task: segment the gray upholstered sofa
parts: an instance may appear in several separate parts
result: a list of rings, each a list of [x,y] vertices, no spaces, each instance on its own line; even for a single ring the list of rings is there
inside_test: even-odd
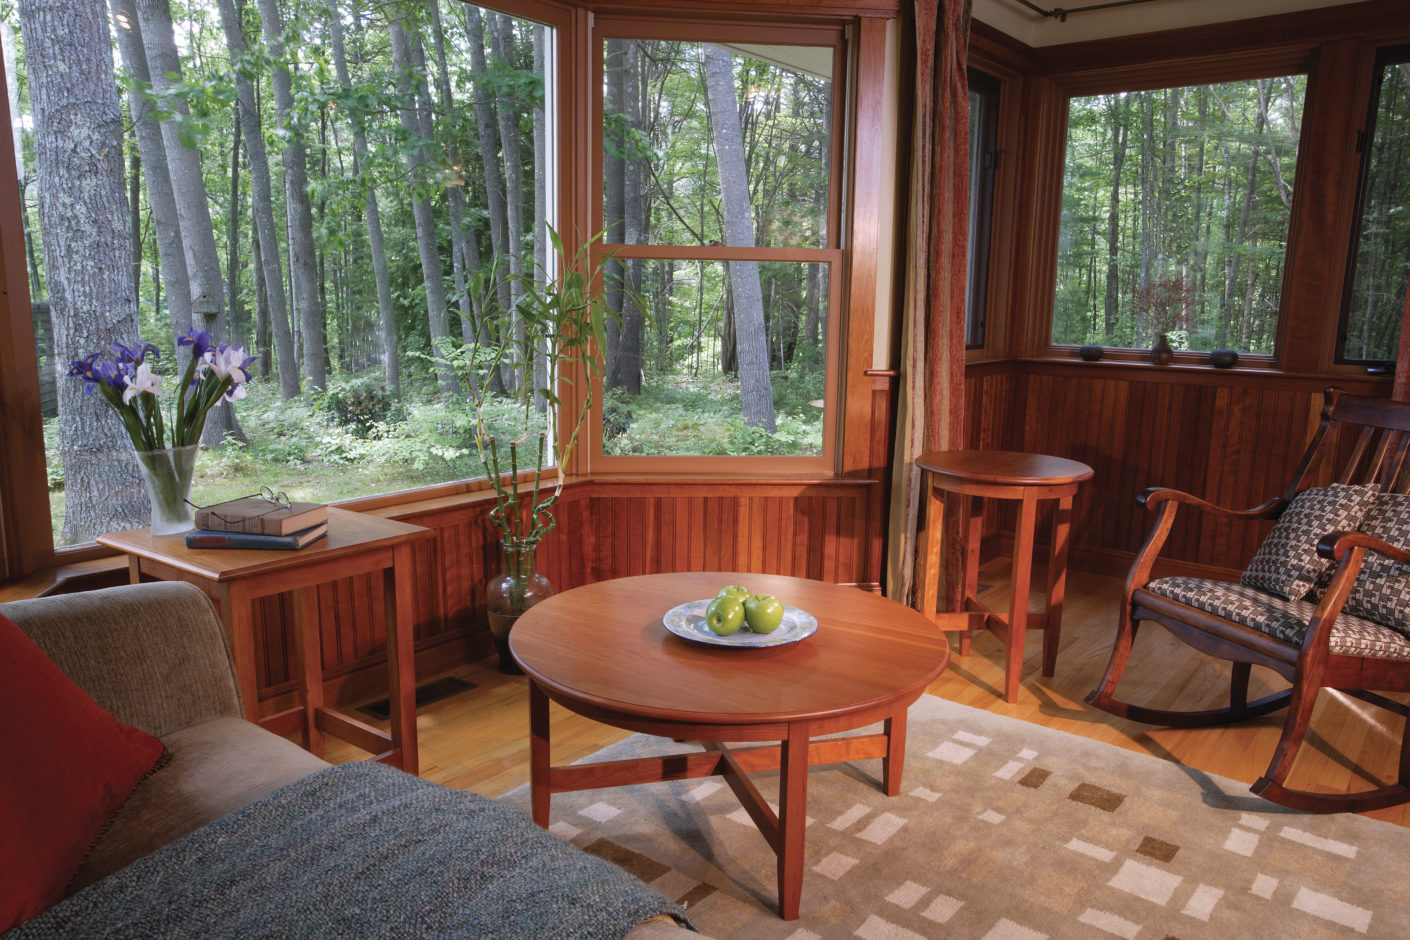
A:
[[[162,738],[170,760],[135,788],[94,846],[60,903],[17,928],[10,936],[572,936],[667,940],[689,934],[675,922],[680,909],[616,868],[535,827],[521,813],[481,797],[419,780],[388,767],[364,762],[334,767],[244,719],[223,628],[207,597],[190,585],[163,582],[14,602],[0,607],[70,678],[120,721]]]

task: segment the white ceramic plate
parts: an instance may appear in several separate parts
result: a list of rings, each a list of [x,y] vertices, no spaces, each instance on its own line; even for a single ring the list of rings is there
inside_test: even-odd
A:
[[[663,623],[670,632],[685,639],[717,646],[749,648],[780,646],[800,641],[816,632],[819,624],[814,616],[800,609],[785,605],[782,623],[772,633],[762,634],[751,632],[746,625],[731,635],[721,636],[710,630],[704,621],[704,612],[714,598],[686,602],[668,611],[663,617]]]

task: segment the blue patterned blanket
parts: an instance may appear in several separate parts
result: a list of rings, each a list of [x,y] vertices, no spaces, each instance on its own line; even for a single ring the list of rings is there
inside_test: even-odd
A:
[[[78,893],[18,928],[8,938],[234,938],[271,937],[324,938],[431,937],[614,940],[651,915],[670,913],[686,924],[681,909],[611,864],[580,851],[539,828],[519,812],[476,795],[432,784],[377,763],[340,764],[305,778],[196,831]]]

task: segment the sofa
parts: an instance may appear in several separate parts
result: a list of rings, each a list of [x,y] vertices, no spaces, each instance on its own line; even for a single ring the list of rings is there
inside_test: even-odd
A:
[[[16,926],[6,937],[105,936],[300,936],[627,937],[631,940],[671,940],[693,934],[681,909],[619,869],[534,826],[521,812],[479,796],[430,783],[373,761],[333,765],[244,719],[225,632],[210,601],[196,587],[179,583],[151,583],[5,603],[0,610],[70,680],[131,733],[155,735],[162,758],[123,800],[89,850],[58,903]]]

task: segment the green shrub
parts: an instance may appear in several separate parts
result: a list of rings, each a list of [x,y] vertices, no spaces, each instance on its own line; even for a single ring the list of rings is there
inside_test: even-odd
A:
[[[383,386],[366,380],[330,384],[319,400],[318,408],[326,411],[335,423],[363,439],[383,434],[388,426],[399,423],[405,418],[405,413],[392,393]]]

